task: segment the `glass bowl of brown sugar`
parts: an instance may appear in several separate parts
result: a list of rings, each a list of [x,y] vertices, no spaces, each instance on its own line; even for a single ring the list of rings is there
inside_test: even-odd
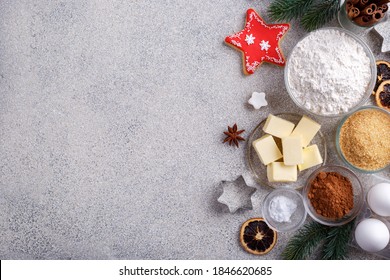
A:
[[[308,213],[314,220],[322,224],[330,226],[338,226],[343,225],[351,221],[359,214],[364,202],[364,191],[361,183],[359,179],[352,170],[342,166],[327,166],[325,165],[314,171],[309,177],[303,189],[303,197],[305,206]]]
[[[377,106],[363,106],[354,112],[343,118],[339,124],[336,133],[336,148],[339,155],[346,165],[357,172],[366,173],[374,173],[383,171],[389,168],[390,160],[390,112]]]

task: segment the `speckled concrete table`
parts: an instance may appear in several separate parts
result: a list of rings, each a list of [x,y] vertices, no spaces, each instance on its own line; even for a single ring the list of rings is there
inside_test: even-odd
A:
[[[245,144],[236,149],[222,143],[224,129],[235,122],[246,131],[244,137],[270,112],[300,112],[288,97],[283,80],[283,68],[264,63],[252,76],[243,76],[241,54],[223,43],[225,36],[242,29],[247,8],[253,7],[268,21],[265,11],[270,1],[230,0],[157,1],[119,0],[7,0],[0,3],[0,259],[259,259],[241,249],[238,239],[239,226],[248,218],[260,216],[261,199],[270,190],[252,182],[245,160]],[[217,200],[222,190],[217,186],[221,180],[232,180],[241,174],[258,189],[252,197],[253,209],[230,214]],[[305,33],[294,21],[281,46],[287,58],[296,43]],[[246,103],[253,91],[266,91],[269,107],[256,111]],[[377,58],[390,60],[390,54],[380,53],[381,38],[373,31],[363,35]],[[322,119],[323,130],[328,133],[330,162],[338,162],[332,141],[332,134],[338,119]],[[292,233],[279,235],[277,246],[262,259],[278,259]],[[375,257],[352,248],[351,259],[369,259]],[[367,187],[371,177],[361,176]],[[338,26],[336,19],[327,26]]]

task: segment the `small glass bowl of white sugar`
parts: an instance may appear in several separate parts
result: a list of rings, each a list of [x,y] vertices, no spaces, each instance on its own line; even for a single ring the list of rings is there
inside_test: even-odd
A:
[[[372,93],[375,85],[377,72],[375,58],[372,52],[363,40],[350,31],[344,29],[333,27],[323,28],[309,33],[300,40],[293,49],[288,58],[284,74],[285,84],[288,92],[295,104],[305,111],[318,116],[325,117],[338,117],[343,116],[353,111],[366,103]]]
[[[264,198],[262,208],[262,213],[265,220],[269,227],[279,232],[289,232],[294,231],[298,229],[302,226],[305,221],[307,214],[304,204],[302,195],[296,190],[289,188],[280,187],[272,191]]]

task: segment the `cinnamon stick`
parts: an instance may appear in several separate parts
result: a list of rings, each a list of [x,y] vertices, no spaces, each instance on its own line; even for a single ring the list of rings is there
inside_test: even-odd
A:
[[[351,0],[350,0],[346,2],[346,10],[347,12],[352,8],[354,7],[354,2],[353,4]],[[356,0],[354,1],[358,1],[360,0]]]
[[[372,16],[368,15],[357,16],[353,21],[358,25],[361,26],[367,26],[371,25]]]
[[[385,13],[384,13],[381,11],[377,11],[373,14],[372,15],[373,24],[379,21],[384,17]]]
[[[366,7],[369,0],[358,0],[360,1],[356,4],[354,5],[356,6],[361,10],[362,8],[363,10],[365,6]]]
[[[352,19],[356,17],[360,14],[360,10],[358,8],[354,7],[353,7],[347,11],[347,13],[348,17]]]
[[[347,0],[347,8],[348,6],[347,13],[348,17],[352,19],[355,23],[361,26],[371,26],[382,19],[389,8],[387,3],[390,3],[390,0]],[[357,14],[354,10],[355,6],[360,11]]]
[[[371,15],[362,15],[355,18],[353,20],[357,25],[367,27],[372,26],[381,20],[385,15],[386,14],[379,10],[377,10]]]
[[[384,13],[386,13],[388,9],[388,5],[386,4],[382,4],[382,5],[377,7],[377,10],[379,10],[383,12]]]
[[[373,3],[371,4],[370,4],[361,10],[360,13],[362,15],[372,15],[377,9],[377,5]]]

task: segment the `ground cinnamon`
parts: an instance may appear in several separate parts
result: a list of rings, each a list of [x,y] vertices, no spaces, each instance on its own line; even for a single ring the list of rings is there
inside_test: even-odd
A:
[[[325,217],[333,219],[337,219],[341,218],[350,212],[354,205],[352,183],[348,178],[336,172],[320,172],[311,183],[308,196],[313,207],[318,214]]]

